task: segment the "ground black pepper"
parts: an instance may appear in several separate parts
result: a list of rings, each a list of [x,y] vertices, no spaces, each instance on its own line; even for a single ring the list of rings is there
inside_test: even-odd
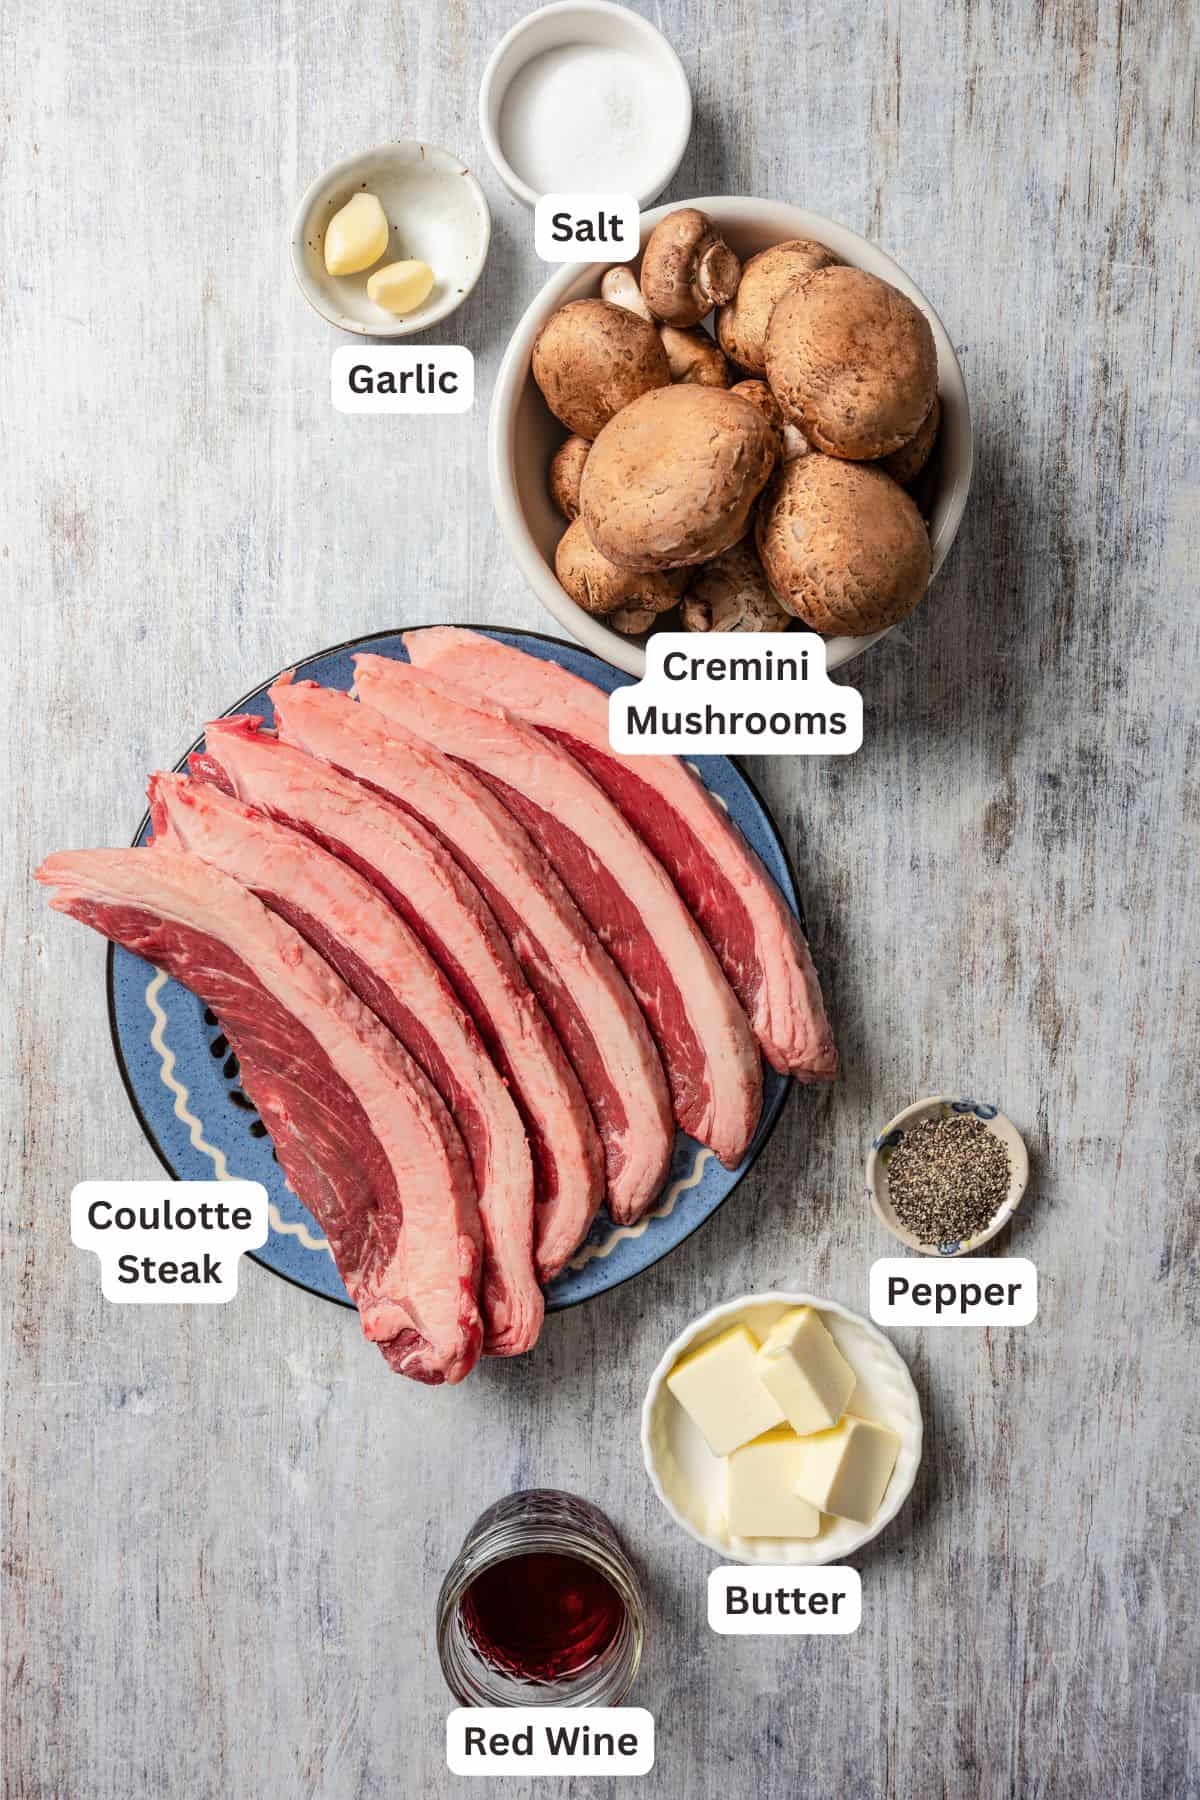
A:
[[[955,1114],[948,1118],[927,1118],[906,1132],[887,1163],[888,1195],[897,1220],[923,1244],[932,1246],[960,1242],[979,1233],[991,1222],[1007,1195],[1011,1176],[1010,1159],[1003,1143],[973,1114]]]

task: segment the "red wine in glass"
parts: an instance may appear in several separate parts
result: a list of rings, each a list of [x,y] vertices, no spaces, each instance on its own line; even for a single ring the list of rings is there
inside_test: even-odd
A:
[[[469,1585],[461,1601],[462,1623],[478,1654],[500,1672],[529,1682],[550,1683],[575,1678],[598,1660],[615,1640],[625,1619],[625,1602],[601,1571],[582,1558],[554,1551],[534,1551],[511,1556],[482,1570]]]

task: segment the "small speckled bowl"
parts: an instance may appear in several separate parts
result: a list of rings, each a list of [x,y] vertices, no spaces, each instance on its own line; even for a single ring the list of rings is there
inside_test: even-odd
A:
[[[483,269],[490,245],[491,223],[487,202],[478,182],[462,160],[447,150],[412,139],[402,139],[346,159],[315,179],[301,200],[293,225],[290,256],[297,282],[308,303],[332,325],[361,336],[392,340],[425,331],[452,313],[469,296]],[[329,220],[357,191],[377,194],[391,228],[386,252],[370,269],[348,276],[330,276],[324,265],[324,236]],[[424,260],[433,270],[436,282],[420,307],[405,315],[390,314],[367,298],[367,280],[373,270],[402,259]]]
[[[905,1363],[888,1337],[868,1320],[837,1303],[804,1293],[774,1291],[743,1296],[713,1308],[693,1321],[669,1346],[651,1376],[642,1411],[641,1439],[645,1467],[658,1498],[679,1528],[724,1559],[749,1564],[816,1566],[843,1560],[874,1538],[896,1517],[912,1489],[922,1455],[923,1423],[917,1392]],[[901,1438],[899,1455],[879,1509],[869,1525],[823,1515],[819,1535],[812,1539],[744,1538],[730,1534],[725,1516],[725,1459],[713,1455],[703,1437],[667,1386],[667,1377],[682,1355],[735,1324],[745,1324],[760,1343],[777,1319],[792,1308],[808,1305],[816,1309],[858,1377],[850,1410],[891,1428]]]
[[[1029,1158],[1023,1139],[1012,1122],[993,1105],[948,1096],[936,1096],[918,1100],[893,1118],[873,1142],[866,1164],[867,1188],[875,1214],[890,1232],[909,1249],[928,1256],[956,1257],[976,1251],[996,1236],[1009,1223],[1025,1192],[1029,1176]],[[1012,1174],[1007,1195],[987,1227],[968,1239],[937,1245],[923,1244],[898,1221],[888,1193],[887,1165],[906,1132],[927,1118],[948,1118],[956,1114],[972,1114],[1006,1147]]]

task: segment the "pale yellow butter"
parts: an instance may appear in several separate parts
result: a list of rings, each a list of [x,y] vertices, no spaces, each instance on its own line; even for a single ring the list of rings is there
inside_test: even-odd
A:
[[[786,1420],[797,1434],[817,1433],[836,1425],[846,1410],[856,1384],[856,1375],[816,1310],[807,1306],[786,1312],[771,1329],[757,1353],[756,1368],[759,1378],[778,1403]]]
[[[755,1370],[758,1343],[744,1325],[736,1325],[682,1357],[667,1377],[668,1388],[701,1432],[714,1456],[724,1456],[783,1421],[783,1411],[759,1380]]]
[[[386,252],[390,229],[381,202],[373,193],[363,191],[354,195],[329,221],[324,237],[324,260],[327,273],[338,276],[360,272],[368,268]]]
[[[821,1512],[795,1492],[804,1442],[788,1425],[780,1425],[735,1450],[727,1459],[726,1511],[728,1530],[737,1537],[812,1539],[820,1533]]]
[[[800,1449],[794,1487],[798,1496],[824,1512],[862,1524],[870,1524],[886,1491],[900,1448],[900,1438],[888,1428],[848,1413],[835,1428],[799,1439]]]
[[[371,274],[367,282],[367,292],[370,300],[388,312],[398,315],[410,313],[423,303],[432,290],[435,278],[433,270],[423,261],[407,260],[389,264]]]

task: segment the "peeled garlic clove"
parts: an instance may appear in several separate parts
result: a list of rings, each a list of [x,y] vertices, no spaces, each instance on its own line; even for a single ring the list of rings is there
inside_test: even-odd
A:
[[[381,202],[373,193],[363,191],[354,195],[329,221],[324,238],[324,259],[327,272],[332,275],[349,275],[367,269],[383,255],[387,248],[389,227]]]
[[[433,270],[426,263],[416,260],[404,260],[389,264],[373,273],[367,281],[367,293],[370,300],[388,312],[398,315],[407,314],[421,305],[431,292],[435,279]]]

